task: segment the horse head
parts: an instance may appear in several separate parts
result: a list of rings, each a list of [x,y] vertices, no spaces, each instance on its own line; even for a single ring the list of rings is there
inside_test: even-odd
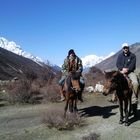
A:
[[[118,83],[118,78],[119,72],[117,71],[111,71],[107,72],[104,72],[105,78],[105,82],[103,90],[103,95],[105,95],[105,96],[112,93],[117,89]]]
[[[104,71],[105,77],[106,82],[105,80],[104,90],[103,94],[106,95],[110,94],[111,93],[116,90],[119,90],[124,91],[131,88],[133,86],[131,86],[132,84],[129,78],[123,74],[121,73],[119,72],[121,71],[117,71],[113,70],[115,71],[105,72]]]
[[[80,79],[81,73],[77,72],[71,72],[69,76],[70,76],[71,84],[71,89],[76,92],[76,93],[81,91],[80,84]]]

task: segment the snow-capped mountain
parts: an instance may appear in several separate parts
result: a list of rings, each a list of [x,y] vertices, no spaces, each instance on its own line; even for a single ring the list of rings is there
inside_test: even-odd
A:
[[[52,64],[47,60],[46,62],[40,58],[32,55],[32,54],[27,52],[23,50],[22,49],[22,48],[13,41],[9,41],[6,39],[2,37],[0,37],[0,47],[12,52],[16,54],[30,59],[36,62],[37,63],[42,66],[44,64],[51,65],[49,66],[55,67],[59,67],[56,65]],[[92,67],[93,66],[99,63],[109,57],[113,55],[115,53],[111,53],[107,56],[103,57],[103,56],[90,55],[84,56],[86,57],[81,58],[83,63],[83,67],[86,68]]]
[[[13,41],[9,41],[6,39],[2,37],[0,37],[0,47],[12,52],[16,54],[30,59],[34,61],[40,65],[42,65],[43,61],[41,58],[33,56],[33,55],[29,53],[24,51],[23,49],[22,51],[22,48],[14,42]]]
[[[86,68],[91,67],[97,64],[106,59],[115,54],[113,51],[112,54],[111,52],[108,56],[102,57],[104,56],[89,55],[85,56],[86,57],[81,58],[83,63],[83,67]]]

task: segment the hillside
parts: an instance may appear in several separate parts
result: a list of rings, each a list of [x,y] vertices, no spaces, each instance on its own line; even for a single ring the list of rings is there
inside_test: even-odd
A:
[[[24,74],[28,72],[28,73],[31,72],[29,73],[34,73],[38,76],[43,76],[43,74],[47,74],[49,78],[50,75],[54,75],[56,71],[51,68],[50,66],[46,65],[42,66],[38,64],[30,59],[17,55],[16,54],[6,50],[2,48],[0,48],[0,80],[9,80],[15,77],[20,77],[24,75]]]
[[[98,83],[103,84],[105,79],[104,76],[103,72],[98,68],[93,66],[94,67],[92,67],[88,70],[90,71],[84,74],[86,86],[92,86],[90,85],[94,86]]]
[[[101,62],[101,63],[96,64],[95,67],[96,67],[103,71],[103,70],[112,69],[116,69],[116,61],[119,54],[121,50],[117,52],[117,53]],[[139,60],[140,56],[140,43],[134,43],[136,44],[132,44],[130,47],[130,51],[134,53],[136,55],[137,61],[136,65],[137,69],[138,72],[140,68],[140,58]]]

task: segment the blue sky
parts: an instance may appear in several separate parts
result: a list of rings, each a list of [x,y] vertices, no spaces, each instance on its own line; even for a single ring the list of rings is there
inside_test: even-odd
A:
[[[118,51],[121,47],[121,43],[127,42],[131,44],[138,42],[140,42],[140,7],[140,0],[0,0],[0,36],[4,37],[10,41],[14,41],[24,49],[24,50],[42,58],[48,60],[53,63],[59,65],[63,63],[63,60],[66,56],[69,49],[73,48],[79,57],[84,57],[93,54],[99,56],[107,56],[109,53]]]

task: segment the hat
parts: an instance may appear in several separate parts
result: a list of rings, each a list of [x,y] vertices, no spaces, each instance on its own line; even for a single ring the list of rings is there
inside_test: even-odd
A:
[[[122,46],[122,48],[126,47],[130,48],[129,47],[128,43],[123,43]]]
[[[75,54],[75,53],[73,49],[70,49],[68,53],[68,57],[69,56],[72,54],[76,55]]]

